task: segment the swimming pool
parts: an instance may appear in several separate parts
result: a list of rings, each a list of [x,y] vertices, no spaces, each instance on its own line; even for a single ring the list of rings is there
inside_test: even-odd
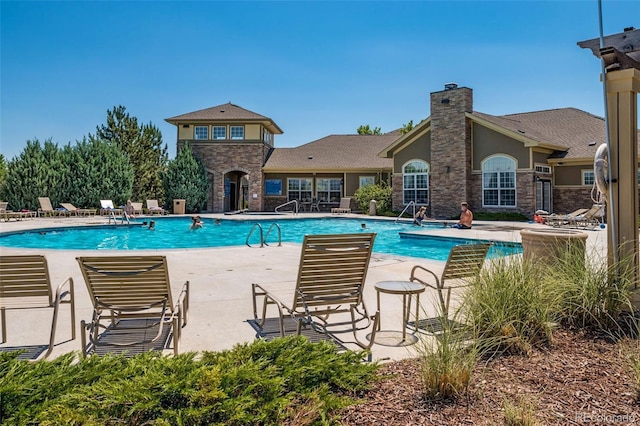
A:
[[[0,246],[26,248],[78,250],[132,250],[155,249],[182,249],[231,246],[244,245],[251,230],[256,224],[260,224],[265,233],[274,222],[280,227],[283,242],[301,243],[305,234],[319,234],[373,232],[377,233],[374,248],[374,252],[440,260],[446,260],[450,249],[455,245],[478,241],[469,239],[411,235],[406,233],[420,229],[408,223],[397,223],[387,220],[336,218],[244,220],[222,220],[219,226],[211,219],[202,219],[206,226],[195,231],[189,229],[191,220],[187,217],[170,217],[166,218],[154,218],[156,230],[150,230],[140,225],[143,220],[152,220],[148,218],[138,220],[139,224],[130,226],[122,225],[41,229],[30,231],[0,234]],[[493,246],[489,255],[493,257],[512,254],[521,253],[521,245],[517,243],[498,243]],[[269,245],[277,245],[277,230],[275,227],[266,240]],[[251,245],[260,247],[260,232],[256,230],[249,241]],[[430,226],[442,227],[437,222]],[[366,229],[362,229],[362,224],[366,224]]]

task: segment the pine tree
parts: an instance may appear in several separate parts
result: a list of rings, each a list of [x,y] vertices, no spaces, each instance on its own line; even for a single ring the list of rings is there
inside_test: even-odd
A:
[[[135,200],[160,199],[164,198],[161,176],[166,167],[168,159],[167,147],[162,141],[162,135],[159,129],[152,124],[140,125],[137,118],[129,115],[124,106],[119,106],[107,111],[107,120],[106,125],[97,126],[95,136],[89,135],[90,140],[103,140],[115,144],[127,154],[134,170],[132,197]]]
[[[195,157],[189,144],[187,142],[179,151],[175,159],[169,162],[167,169],[162,178],[166,200],[165,207],[170,207],[175,199],[185,199],[186,209],[187,212],[199,212],[205,209],[208,196],[209,188],[205,169],[201,161]]]

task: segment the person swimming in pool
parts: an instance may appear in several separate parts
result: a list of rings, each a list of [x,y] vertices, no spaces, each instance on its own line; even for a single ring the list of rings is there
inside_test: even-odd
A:
[[[155,229],[155,221],[153,220],[152,219],[149,223],[148,229],[154,231]]]
[[[192,222],[190,228],[192,230],[194,230],[199,229],[203,227],[203,224],[201,220],[200,216],[194,216],[196,217],[192,217]]]

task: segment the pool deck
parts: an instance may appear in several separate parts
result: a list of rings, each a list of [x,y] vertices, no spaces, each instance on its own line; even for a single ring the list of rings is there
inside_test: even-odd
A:
[[[292,300],[300,254],[300,244],[285,243],[280,247],[253,248],[244,246],[200,249],[137,250],[136,254],[166,255],[173,292],[176,296],[183,283],[188,280],[191,286],[189,323],[183,330],[179,351],[215,351],[229,349],[238,344],[255,340],[255,331],[247,321],[253,318],[251,295],[251,283],[258,283],[271,290],[285,301]],[[88,254],[111,255],[124,254],[116,251],[18,249],[1,247],[2,255],[23,254],[43,254],[47,258],[52,282],[56,286],[70,276],[75,281],[76,305],[76,327],[79,337],[74,341],[70,340],[68,305],[61,307],[56,342],[51,358],[66,353],[80,350],[80,321],[91,319],[91,302],[75,257]],[[419,264],[441,274],[445,263],[440,261],[374,253],[371,260],[365,287],[365,302],[371,314],[376,310],[376,282],[390,280],[408,280],[412,266]],[[7,324],[8,340],[0,349],[24,345],[43,344],[47,342],[51,310],[7,310]],[[472,230],[460,230],[441,227],[416,228],[416,233],[445,237],[520,242],[520,229],[551,229],[546,225],[524,223],[476,221]],[[37,218],[0,223],[0,232],[5,232],[52,227],[107,224],[108,217]],[[400,330],[402,319],[402,297],[384,294],[380,297],[382,330]],[[415,356],[419,345],[394,347],[374,344],[372,350],[374,360],[401,359]],[[588,250],[606,253],[606,230],[586,231]],[[422,315],[434,316],[435,292],[428,289],[421,297]],[[202,218],[242,219],[246,220],[273,219],[273,215],[240,215],[202,214]],[[330,214],[302,213],[299,218],[330,217]],[[373,219],[365,215],[347,214],[340,217]],[[147,220],[153,216],[143,216],[138,220]]]

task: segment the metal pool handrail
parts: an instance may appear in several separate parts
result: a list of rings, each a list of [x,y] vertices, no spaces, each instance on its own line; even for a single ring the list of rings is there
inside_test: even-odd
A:
[[[279,213],[279,209],[290,204],[294,204],[294,214],[298,214],[299,209],[297,200],[293,200],[289,201],[274,208],[275,212]]]

